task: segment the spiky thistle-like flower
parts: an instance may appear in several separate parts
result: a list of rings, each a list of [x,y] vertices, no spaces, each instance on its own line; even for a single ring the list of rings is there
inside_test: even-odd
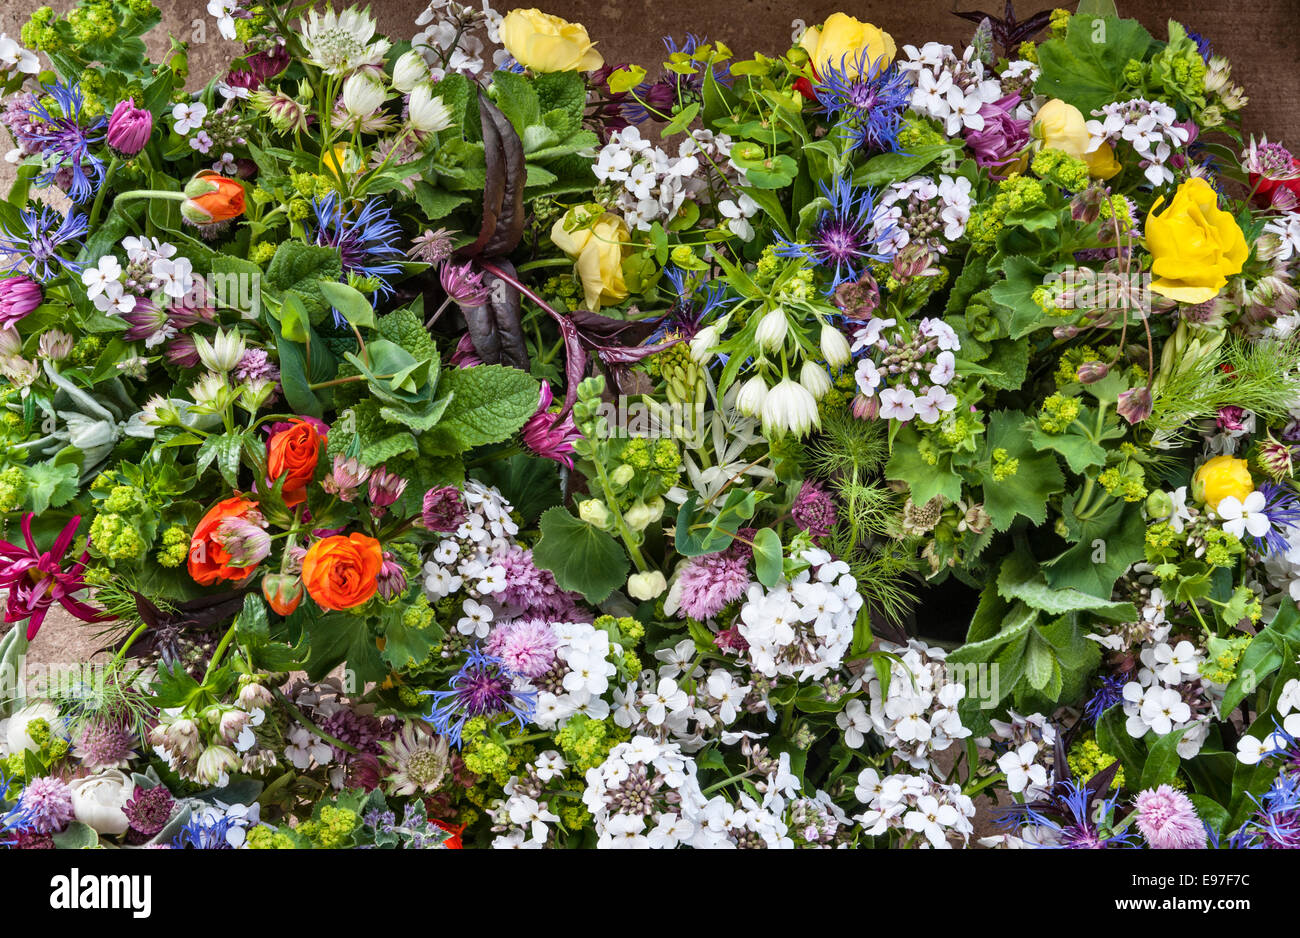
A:
[[[379,294],[388,295],[393,288],[386,279],[403,271],[401,261],[404,255],[398,244],[402,234],[400,226],[393,218],[389,209],[380,199],[372,198],[363,203],[359,211],[344,208],[338,193],[332,192],[312,202],[316,226],[313,235],[314,244],[336,248],[340,251],[343,273],[376,280]]]
[[[84,265],[74,260],[65,259],[58,251],[67,246],[74,255],[82,249],[80,239],[87,235],[88,225],[86,216],[71,212],[66,216],[46,204],[37,210],[28,207],[20,211],[21,228],[14,230],[0,222],[0,251],[8,256],[5,270],[9,272],[25,267],[27,272],[40,281],[51,280],[62,272],[79,272]]]
[[[536,705],[536,692],[515,690],[515,675],[504,666],[500,659],[486,654],[478,646],[470,649],[466,660],[459,670],[449,681],[449,689],[441,691],[424,691],[432,700],[431,712],[425,717],[439,734],[446,737],[451,744],[459,747],[465,722],[475,717],[500,718],[516,721],[522,729],[532,716]]]
[[[893,225],[876,225],[877,207],[873,193],[870,189],[857,190],[849,178],[840,178],[831,185],[820,183],[822,192],[830,205],[822,212],[807,242],[794,242],[779,235],[775,251],[779,256],[803,260],[812,265],[828,269],[832,275],[828,293],[833,293],[840,284],[859,279],[870,261],[887,261],[890,257],[887,246],[893,234]]]
[[[903,115],[911,100],[913,86],[904,73],[880,57],[873,60],[868,49],[862,49],[852,56],[848,53],[841,57],[840,66],[828,65],[820,82],[813,86],[813,93],[826,116],[838,117],[837,128],[852,140],[856,148],[866,151],[895,152],[899,150],[898,135],[903,125]]]
[[[103,161],[91,153],[91,147],[103,142],[107,120],[102,116],[92,121],[83,121],[82,112],[84,98],[78,84],[57,82],[43,87],[45,93],[53,102],[54,108],[49,107],[39,98],[29,111],[32,142],[39,146],[45,169],[36,181],[43,187],[54,182],[64,168],[70,171],[68,195],[74,202],[82,203],[92,196],[103,181],[105,173]]]

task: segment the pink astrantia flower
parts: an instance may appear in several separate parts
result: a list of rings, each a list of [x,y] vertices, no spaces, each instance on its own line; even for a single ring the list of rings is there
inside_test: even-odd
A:
[[[75,537],[81,518],[75,515],[64,528],[48,551],[40,551],[30,531],[34,514],[26,513],[21,523],[26,545],[22,547],[0,540],[0,588],[8,589],[8,601],[5,616],[6,623],[28,620],[27,637],[29,641],[34,638],[51,606],[57,603],[73,615],[86,622],[100,622],[112,618],[74,597],[87,587],[82,576],[89,553],[85,551],[77,561],[64,569],[63,559]]]
[[[1138,794],[1136,801],[1138,813],[1137,826],[1150,846],[1157,849],[1205,849],[1207,841],[1206,831],[1189,798],[1169,785],[1162,785],[1154,789],[1148,789]]]
[[[542,380],[540,403],[535,415],[523,426],[522,437],[524,445],[535,454],[563,464],[572,470],[573,464],[570,454],[574,453],[573,441],[581,437],[571,414],[566,414],[562,421],[557,414],[550,412],[553,396],[548,382]]]

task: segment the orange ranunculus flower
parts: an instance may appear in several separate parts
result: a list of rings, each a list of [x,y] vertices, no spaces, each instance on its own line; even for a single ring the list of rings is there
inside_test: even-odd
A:
[[[306,501],[306,486],[312,481],[319,457],[327,440],[327,434],[318,429],[314,423],[300,418],[292,418],[290,426],[275,433],[268,441],[267,465],[270,480],[273,484],[283,476],[285,477],[282,493],[285,504],[292,507]]]
[[[363,604],[377,591],[379,574],[383,563],[383,552],[378,540],[362,534],[354,533],[348,536],[336,535],[319,540],[309,548],[302,562],[302,579],[309,595],[324,609],[343,610]]]
[[[194,177],[185,187],[184,193],[187,197],[181,207],[182,216],[194,224],[203,225],[226,221],[242,215],[245,210],[245,195],[243,186],[236,180],[214,172],[203,172]]]
[[[262,590],[265,600],[278,615],[287,616],[297,609],[303,595],[303,586],[299,576],[280,573],[268,573],[262,579]]]
[[[231,566],[232,556],[215,536],[219,527],[224,521],[234,518],[246,518],[251,515],[260,523],[256,502],[236,495],[219,502],[208,511],[197,526],[191,540],[188,561],[188,570],[192,578],[201,585],[210,586],[221,580],[241,580],[251,572],[256,565],[244,567]]]

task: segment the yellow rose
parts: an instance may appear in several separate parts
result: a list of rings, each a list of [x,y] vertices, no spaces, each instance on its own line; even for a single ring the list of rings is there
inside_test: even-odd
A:
[[[516,10],[509,11],[502,21],[499,32],[503,46],[524,67],[536,72],[592,71],[604,65],[603,57],[594,47],[585,27],[535,9]]]
[[[1031,132],[1042,148],[1059,150],[1086,163],[1091,176],[1104,180],[1116,175],[1122,168],[1115,158],[1109,143],[1102,143],[1096,151],[1088,152],[1090,137],[1083,114],[1076,108],[1059,99],[1053,99],[1044,104],[1035,115]]]
[[[829,62],[833,68],[843,71],[849,79],[859,76],[860,52],[866,50],[866,63],[869,69],[873,66],[883,69],[891,64],[896,54],[896,45],[891,36],[877,27],[842,13],[833,13],[822,26],[808,28],[799,40],[799,45],[808,52],[812,64],[820,76]]]
[[[627,297],[628,292],[624,279],[622,267],[626,244],[630,238],[630,230],[622,218],[609,213],[596,214],[594,223],[584,224],[594,213],[590,207],[571,208],[553,227],[551,237],[554,244],[576,261],[575,270],[583,285],[586,307],[597,312],[603,303],[616,303]],[[566,230],[566,223],[571,226],[580,225],[572,230]]]
[[[1202,501],[1210,508],[1215,509],[1223,498],[1231,496],[1243,501],[1255,488],[1246,460],[1226,455],[1219,455],[1205,462],[1194,475],[1192,489],[1194,497]]]
[[[1153,205],[1146,222],[1146,247],[1153,258],[1151,291],[1179,302],[1195,304],[1213,299],[1227,283],[1227,277],[1240,272],[1250,252],[1243,235],[1232,215],[1218,209],[1216,191],[1203,179],[1195,176],[1180,185],[1168,207],[1157,215],[1164,198],[1159,198]]]

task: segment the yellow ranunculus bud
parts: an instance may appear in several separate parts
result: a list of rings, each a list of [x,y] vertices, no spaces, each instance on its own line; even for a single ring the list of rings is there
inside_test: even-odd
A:
[[[603,57],[594,47],[585,27],[535,9],[517,9],[509,12],[502,21],[499,32],[503,46],[524,67],[535,72],[591,71],[600,68],[604,63]]]
[[[347,144],[340,143],[322,154],[322,163],[334,176],[340,179],[347,175],[354,175],[364,169],[359,159],[351,150]]]
[[[576,261],[575,270],[583,285],[586,305],[591,311],[598,311],[603,303],[616,303],[627,297],[628,293],[623,274],[622,265],[630,232],[626,223],[616,215],[607,212],[596,215],[594,223],[570,231],[565,229],[584,214],[590,216],[599,211],[599,206],[589,207],[579,206],[571,209],[554,224],[551,235],[554,244]]]
[[[1226,455],[1219,455],[1207,461],[1198,469],[1193,478],[1192,491],[1194,497],[1214,510],[1223,498],[1231,496],[1243,501],[1255,488],[1246,460]]]
[[[866,49],[866,66],[884,69],[892,63],[897,51],[892,37],[874,25],[862,22],[851,16],[838,12],[833,14],[819,27],[807,28],[798,44],[808,52],[813,67],[822,76],[828,65],[845,73],[848,78],[859,76],[860,53]]]
[[[1108,180],[1123,168],[1116,160],[1109,143],[1102,143],[1096,151],[1088,152],[1091,135],[1087,129],[1084,116],[1077,108],[1059,99],[1052,99],[1043,105],[1034,117],[1031,133],[1043,148],[1060,150],[1086,163],[1091,177]]]
[[[1240,272],[1249,252],[1243,233],[1231,214],[1217,208],[1217,194],[1204,179],[1195,176],[1181,184],[1164,212],[1156,213],[1165,199],[1160,198],[1154,203],[1146,221],[1146,246],[1153,258],[1151,291],[1182,303],[1203,303],[1217,296],[1227,282],[1227,277]]]

